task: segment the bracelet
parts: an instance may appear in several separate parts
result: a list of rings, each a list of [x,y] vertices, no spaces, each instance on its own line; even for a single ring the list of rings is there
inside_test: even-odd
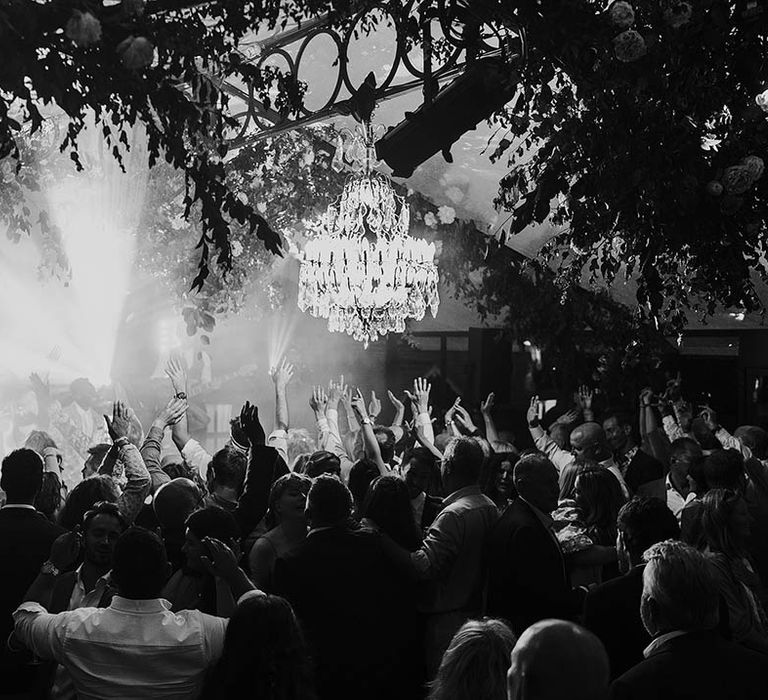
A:
[[[364,417],[366,418],[361,419],[360,423],[363,425],[372,425],[372,422],[370,418],[368,417]]]
[[[127,437],[120,437],[113,441],[113,445],[119,448],[127,446],[129,443],[129,441]]]
[[[184,400],[187,399],[187,394],[184,392],[178,392],[175,396],[176,399]]]

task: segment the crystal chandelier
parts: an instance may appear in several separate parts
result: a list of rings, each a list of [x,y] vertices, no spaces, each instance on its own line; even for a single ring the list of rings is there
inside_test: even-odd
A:
[[[435,244],[409,236],[410,211],[405,198],[397,194],[388,178],[371,169],[375,158],[373,129],[369,122],[360,126],[356,142],[348,155],[358,161],[358,171],[349,176],[340,199],[329,206],[316,228],[316,236],[308,241],[300,258],[298,307],[316,317],[328,318],[328,331],[348,333],[365,346],[391,332],[404,333],[407,319],[422,320],[428,306],[434,318],[439,304],[437,267],[434,262]]]

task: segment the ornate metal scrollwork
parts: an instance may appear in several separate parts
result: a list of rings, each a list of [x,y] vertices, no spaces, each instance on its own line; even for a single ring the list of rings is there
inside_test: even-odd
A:
[[[312,109],[304,104],[299,115],[289,118],[265,106],[256,96],[252,85],[236,85],[226,81],[222,87],[228,94],[244,104],[243,110],[232,114],[239,122],[240,128],[230,140],[230,146],[236,148],[269,135],[327,119],[342,112],[346,101],[358,87],[350,77],[349,65],[356,59],[349,52],[351,44],[365,21],[378,13],[378,21],[394,28],[394,57],[388,73],[376,88],[376,100],[383,101],[421,88],[428,102],[439,85],[457,76],[469,62],[481,57],[503,54],[513,63],[525,62],[526,46],[524,31],[501,12],[476,11],[471,0],[407,0],[400,15],[394,16],[384,4],[360,13],[341,32],[332,26],[327,16],[321,17],[262,42],[258,54],[249,59],[257,68],[280,61],[298,83],[303,61],[311,60],[310,43],[321,35],[329,37],[337,53],[332,65],[337,72],[326,79],[332,87],[324,103]],[[415,19],[421,29],[420,46],[409,46],[408,31]],[[420,61],[413,56],[415,50],[420,50]]]

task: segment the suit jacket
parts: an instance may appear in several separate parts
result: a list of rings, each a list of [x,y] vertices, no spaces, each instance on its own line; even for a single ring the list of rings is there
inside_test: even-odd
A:
[[[546,618],[572,619],[579,610],[579,593],[572,591],[562,553],[553,533],[547,529],[530,506],[518,497],[507,507],[491,533],[487,556],[488,579],[487,598],[487,615],[506,619],[518,636],[531,624]]]
[[[366,530],[357,531],[341,528],[328,528],[311,532],[305,541],[283,558],[276,561],[273,591],[290,601],[306,634],[315,665],[318,694],[321,700],[386,700],[415,697],[421,685],[417,662],[423,652],[418,633],[414,594],[405,569],[398,566],[385,549],[380,535]]]
[[[638,449],[627,467],[624,477],[631,494],[636,494],[639,487],[650,482],[657,481],[663,479],[665,475],[664,467],[662,463],[654,457],[646,453],[642,449]]]
[[[613,682],[610,694],[611,700],[736,700],[764,700],[768,692],[768,657],[725,640],[715,632],[692,632],[671,639],[652,652],[650,656]]]
[[[64,530],[51,522],[36,510],[23,508],[5,507],[0,510],[0,561],[4,562],[0,580],[0,674],[2,691],[9,692],[27,687],[35,681],[36,671],[35,666],[28,666],[29,657],[25,654],[8,652],[5,642],[13,629],[12,613],[21,602],[24,594],[36,577],[41,566],[47,559],[53,542]]]
[[[424,531],[430,527],[443,507],[443,499],[426,494],[425,499],[420,526],[421,530]]]
[[[643,587],[643,566],[635,567],[624,575],[606,582],[590,591],[586,596],[584,610],[584,625],[602,641],[608,653],[612,679],[616,678],[643,660],[643,651],[652,640],[643,625],[640,614],[640,604]]]

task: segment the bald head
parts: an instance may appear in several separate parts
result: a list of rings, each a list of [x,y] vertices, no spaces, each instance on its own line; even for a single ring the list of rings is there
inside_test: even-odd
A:
[[[550,619],[539,622],[528,628],[520,637],[511,654],[511,664],[508,674],[508,700],[588,700],[602,700],[608,696],[609,664],[606,652],[601,642],[594,634],[575,624],[559,620]]]
[[[570,435],[570,441],[573,453],[577,456],[593,459],[600,461],[608,456],[606,453],[606,438],[604,430],[600,424],[593,422],[589,422],[581,425],[574,429]]]
[[[181,478],[176,478],[160,487],[154,496],[153,507],[159,523],[164,530],[183,528],[187,517],[201,505],[202,493],[198,486],[191,479]]]

